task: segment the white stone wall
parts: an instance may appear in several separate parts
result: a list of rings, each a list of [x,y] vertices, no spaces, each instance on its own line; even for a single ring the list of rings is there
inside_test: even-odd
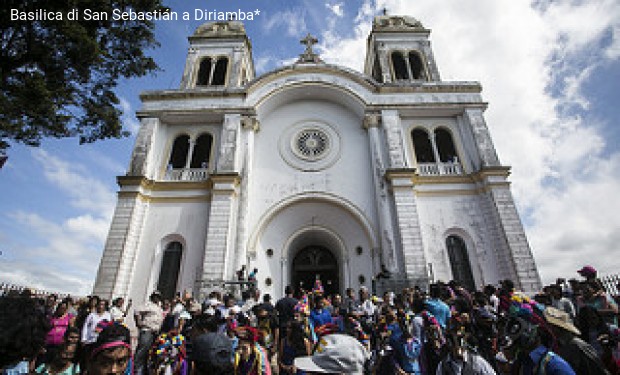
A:
[[[130,295],[134,302],[143,301],[157,286],[163,252],[167,244],[174,241],[180,241],[183,247],[180,276],[177,285],[177,291],[194,290],[196,285],[195,280],[201,277],[199,268],[203,261],[209,206],[208,202],[157,202],[149,204],[149,213],[143,225],[141,239],[137,252],[136,264],[131,275],[132,281]]]
[[[441,280],[446,282],[452,279],[452,272],[446,246],[446,240],[449,235],[457,235],[463,239],[468,247],[468,252],[472,273],[477,286],[481,286],[489,283],[494,284],[503,277],[497,268],[496,243],[492,240],[500,234],[496,232],[498,228],[493,226],[494,218],[489,216],[489,212],[484,210],[483,201],[489,198],[485,195],[470,194],[468,195],[456,193],[452,195],[440,194],[433,196],[417,196],[424,248],[428,258],[428,262],[432,263],[432,272],[435,280]]]

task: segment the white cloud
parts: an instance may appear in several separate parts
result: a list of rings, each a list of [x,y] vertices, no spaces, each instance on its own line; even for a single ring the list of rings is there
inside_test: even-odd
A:
[[[431,35],[435,57],[443,80],[477,80],[483,84],[483,97],[490,102],[486,118],[501,160],[512,167],[513,190],[521,212],[528,212],[526,230],[544,280],[549,281],[560,275],[572,277],[580,266],[590,262],[607,272],[617,272],[620,262],[609,255],[616,247],[620,225],[616,217],[620,201],[616,193],[620,188],[620,153],[614,149],[611,155],[602,153],[606,142],[599,129],[612,124],[587,124],[574,110],[589,110],[590,99],[582,91],[583,86],[603,63],[619,58],[620,3],[614,0],[603,0],[583,2],[555,1],[533,8],[529,2],[486,0],[450,0],[441,2],[441,12],[435,1],[378,0],[364,2],[354,22],[353,33],[343,38],[332,29],[324,30],[321,46],[323,59],[361,70],[365,54],[365,40],[370,29],[372,17],[386,7],[389,14],[412,15],[433,31]]]
[[[135,136],[138,132],[140,125],[139,121],[136,119],[135,114],[130,102],[123,97],[119,97],[121,107],[122,111],[121,121],[124,129],[129,130],[131,134]]]
[[[31,287],[82,295],[90,293],[110,223],[115,203],[115,197],[110,188],[94,177],[94,173],[79,162],[64,160],[42,149],[36,149],[31,152],[34,160],[39,163],[46,179],[55,187],[65,194],[69,204],[77,209],[79,215],[62,218],[49,213],[49,217],[44,217],[39,214],[20,210],[7,214],[20,230],[28,234],[27,238],[14,237],[3,250],[3,260],[0,264],[0,279]]]
[[[305,14],[302,10],[296,9],[288,10],[277,12],[270,16],[266,17],[263,23],[263,29],[267,32],[277,29],[284,28],[289,36],[296,37],[303,35],[307,30],[305,19]]]
[[[89,171],[77,161],[67,161],[54,156],[42,149],[34,149],[31,154],[42,166],[44,175],[49,181],[68,194],[70,198],[69,202],[74,207],[90,211],[106,217],[111,217],[115,202],[115,195],[106,185],[92,176],[93,171]]]
[[[344,12],[343,8],[344,4],[341,2],[340,3],[336,3],[332,4],[328,3],[325,4],[326,8],[330,10],[334,15],[340,18],[344,17]]]

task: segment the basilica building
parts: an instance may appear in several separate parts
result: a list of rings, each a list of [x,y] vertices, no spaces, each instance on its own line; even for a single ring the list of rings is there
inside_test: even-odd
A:
[[[261,291],[279,298],[287,284],[311,289],[316,279],[320,279],[328,294],[365,286],[378,292],[416,285],[426,289],[428,282],[457,280],[466,287],[477,288],[509,278],[524,292],[537,291],[542,284],[507,181],[511,168],[500,163],[486,124],[480,83],[442,81],[429,40],[430,31],[412,17],[376,16],[368,39],[363,73],[324,62],[312,47],[316,40],[308,34],[296,62],[257,77],[254,69],[251,44],[242,23],[232,21],[203,24],[189,38],[189,49],[179,89],[142,92],[142,108],[136,113],[141,123],[127,173],[118,177],[118,200],[95,283],[94,293],[108,298],[122,296],[141,302],[155,289],[168,297],[187,289],[200,296],[237,278],[237,271],[257,269],[256,280]]]

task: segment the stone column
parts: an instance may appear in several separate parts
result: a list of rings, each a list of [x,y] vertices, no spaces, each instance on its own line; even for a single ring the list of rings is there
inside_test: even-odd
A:
[[[395,219],[398,230],[398,243],[401,247],[405,274],[407,278],[411,283],[425,286],[428,281],[428,275],[426,269],[426,259],[423,246],[416,199],[413,187],[414,168],[407,168],[406,154],[404,148],[404,138],[399,113],[395,110],[382,110],[382,120],[388,145],[388,155],[389,167],[386,172],[385,178],[389,181],[393,197],[395,210]]]
[[[189,169],[191,167],[191,163],[193,155],[194,147],[195,149],[196,140],[194,139],[190,139],[189,141],[189,145],[187,153],[186,162],[185,166],[184,167],[185,169]]]
[[[217,162],[217,172],[239,172],[240,162],[239,151],[241,123],[241,114],[225,114],[220,143],[219,156]]]
[[[402,248],[402,253],[404,265],[404,272],[411,285],[418,285],[422,287],[426,286],[428,282],[428,276],[426,258],[423,245],[417,210],[417,204],[414,189],[413,179],[416,169],[403,168],[387,170],[386,177],[390,183],[395,205],[396,215],[396,222],[398,227],[399,241]]]
[[[127,176],[135,176],[146,177],[154,179],[157,168],[151,168],[152,160],[151,162],[152,156],[151,150],[153,146],[155,131],[159,123],[159,119],[146,117],[141,119],[141,124],[136,139],[133,150],[129,167],[127,172]]]
[[[381,70],[381,75],[382,73],[384,83],[389,83],[393,82],[389,60],[386,46],[379,45],[377,48],[377,54]]]
[[[211,181],[213,182],[212,197],[210,208],[204,255],[202,273],[202,282],[212,280],[227,280],[232,278],[232,271],[230,271],[234,263],[233,254],[235,242],[237,202],[239,180],[239,175],[235,173],[220,173],[211,175]],[[203,284],[201,288],[201,295],[205,295],[206,291]]]
[[[464,119],[469,122],[480,158],[482,161],[482,167],[491,166],[499,166],[500,163],[490,136],[490,134],[484,118],[482,109],[475,108],[465,109]]]
[[[379,237],[381,242],[380,263],[385,265],[391,273],[398,273],[397,257],[392,220],[391,204],[387,185],[384,177],[386,169],[385,164],[386,164],[380,132],[380,114],[367,114],[364,119],[364,127],[368,132],[371,160],[373,171],[373,180],[375,187],[375,200],[377,208],[379,227]]]
[[[501,237],[500,244],[496,250],[498,261],[498,271],[502,275],[513,280],[518,288],[525,292],[534,293],[540,290],[542,286],[533,256],[511,193],[509,183],[505,180],[508,175],[509,167],[487,167],[481,172],[485,182],[489,188],[489,198],[492,202],[495,220],[498,224]]]
[[[219,149],[216,172],[211,175],[212,187],[212,199],[210,207],[202,274],[203,281],[212,280],[228,280],[233,278],[235,262],[234,258],[237,235],[237,226],[239,183],[241,179],[239,150],[241,125],[241,114],[226,114],[224,118]],[[205,292],[203,287],[201,293]]]
[[[116,207],[97,274],[93,294],[107,299],[117,296],[128,296],[129,288],[132,274],[145,215],[148,205],[140,199],[137,191],[143,179],[132,177],[119,177],[119,182],[121,186]]]

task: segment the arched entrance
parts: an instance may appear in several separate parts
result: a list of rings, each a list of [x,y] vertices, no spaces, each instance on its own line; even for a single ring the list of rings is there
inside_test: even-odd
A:
[[[446,238],[446,243],[449,257],[452,271],[453,279],[458,282],[464,287],[471,291],[477,290],[476,289],[475,283],[468,254],[467,246],[462,238],[456,235],[451,235]]]
[[[312,289],[316,279],[320,279],[325,291],[325,295],[329,295],[340,292],[339,279],[339,272],[338,261],[332,252],[325,247],[311,245],[305,247],[298,251],[292,262],[291,275],[292,285],[297,288],[300,287],[308,291]]]

